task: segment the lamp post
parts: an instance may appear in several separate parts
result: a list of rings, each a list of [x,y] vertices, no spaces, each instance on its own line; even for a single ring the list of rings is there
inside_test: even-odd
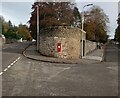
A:
[[[88,4],[84,6],[83,5],[82,12],[82,27],[81,25],[82,29],[82,35],[81,42],[82,40],[81,45],[81,49],[82,47],[81,51],[82,50],[81,56],[83,59],[83,39],[84,27],[84,8],[88,6],[92,6],[94,4]]]
[[[37,51],[39,51],[39,5],[36,5],[37,11]]]

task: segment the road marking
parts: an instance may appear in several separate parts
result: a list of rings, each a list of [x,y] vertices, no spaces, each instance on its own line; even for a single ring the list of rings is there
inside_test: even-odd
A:
[[[3,73],[4,72],[0,72],[0,77]]]
[[[16,46],[7,46],[1,49],[13,48],[17,47],[19,45],[14,45]]]
[[[19,57],[16,59],[15,59],[12,63],[7,66],[7,68],[5,68],[1,73],[0,71],[0,76],[11,67],[21,58]]]
[[[13,62],[9,65],[13,65],[15,63]]]
[[[60,71],[59,71],[55,74],[47,78],[49,80],[55,77],[66,70],[70,69],[72,67],[66,67],[68,68],[64,68]]]
[[[6,48],[1,48],[3,49],[7,49],[9,47],[4,47]]]
[[[2,71],[7,71],[8,68],[6,68]]]
[[[6,68],[10,68],[12,66],[10,65]]]
[[[118,70],[118,67],[116,66],[117,67],[113,66],[115,67],[108,66],[110,67],[105,67],[111,70]]]
[[[71,68],[72,67],[66,67],[68,68],[64,68],[64,70],[67,70]]]
[[[12,46],[10,47],[5,47],[1,49],[3,49],[12,48]]]
[[[33,62],[28,62],[26,63],[31,64]]]

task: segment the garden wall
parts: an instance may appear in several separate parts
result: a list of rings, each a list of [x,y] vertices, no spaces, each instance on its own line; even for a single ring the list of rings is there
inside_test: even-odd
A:
[[[87,54],[91,52],[97,48],[97,42],[93,42],[93,41],[86,40],[86,44],[85,53]]]

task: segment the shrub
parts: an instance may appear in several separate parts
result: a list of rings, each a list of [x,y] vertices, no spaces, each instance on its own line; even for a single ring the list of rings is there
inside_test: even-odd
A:
[[[4,32],[3,35],[7,38],[12,39],[16,39],[18,40],[22,37],[20,35],[14,32]]]

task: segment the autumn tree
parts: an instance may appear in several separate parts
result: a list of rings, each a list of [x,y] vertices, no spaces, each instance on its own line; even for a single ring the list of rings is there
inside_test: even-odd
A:
[[[2,29],[2,32],[16,32],[15,26],[13,26],[11,21],[9,20],[7,23],[2,16],[0,16],[0,20]]]
[[[26,25],[19,24],[19,26],[17,28],[17,32],[24,40],[28,40],[32,39],[32,38],[29,31],[28,26]]]
[[[39,20],[40,26],[39,25],[40,29],[52,26],[70,26],[74,24],[76,18],[78,21],[78,17],[81,17],[78,15],[78,13],[79,15],[78,10],[76,7],[74,10],[74,4],[73,4],[69,2],[35,2],[32,6],[33,12],[31,13],[30,22],[29,20],[30,26],[30,31],[32,31],[31,33],[34,39],[35,37],[36,39],[36,28],[37,22],[36,24],[37,18],[36,20],[37,14],[36,5],[39,5],[39,18],[40,22]],[[76,14],[79,16],[75,17],[74,17],[74,14]]]
[[[3,27],[1,29],[3,30],[0,30],[1,31],[3,32],[1,32],[6,38],[13,39],[21,39],[19,38],[23,37],[23,39],[31,39],[31,35],[30,35],[28,27],[25,25],[20,24],[18,27],[12,24],[13,23],[9,20],[7,23],[1,15],[0,18],[1,27]]]
[[[9,28],[8,22],[5,21],[3,17],[4,16],[0,16],[0,20],[2,32],[7,32]]]
[[[115,41],[119,41],[120,43],[120,13],[119,13],[117,21],[118,26],[115,31],[115,39],[114,37]]]
[[[97,6],[93,6],[90,10],[85,12],[85,22],[84,26],[85,28],[84,29],[87,33],[87,38],[88,40],[92,40],[102,42],[104,42],[102,43],[106,42],[108,37],[107,32],[109,31],[108,28],[107,23],[109,23],[109,19],[107,15],[104,13],[103,9],[101,9],[101,8]]]

